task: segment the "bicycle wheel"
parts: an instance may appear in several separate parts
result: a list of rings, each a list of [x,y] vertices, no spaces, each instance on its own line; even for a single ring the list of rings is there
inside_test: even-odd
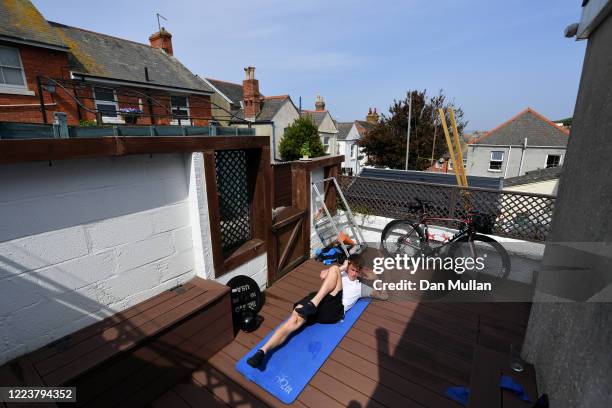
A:
[[[387,224],[383,230],[381,236],[381,247],[387,256],[392,256],[398,254],[402,255],[415,256],[421,249],[421,243],[424,241],[422,232],[418,225],[413,224],[407,220],[394,220]]]
[[[479,274],[491,276],[500,279],[507,279],[510,273],[511,265],[510,258],[504,247],[499,243],[493,239],[487,236],[476,234],[471,241],[466,235],[451,244],[449,254],[453,259],[462,258],[482,259],[483,268],[465,272],[465,274],[472,276]]]

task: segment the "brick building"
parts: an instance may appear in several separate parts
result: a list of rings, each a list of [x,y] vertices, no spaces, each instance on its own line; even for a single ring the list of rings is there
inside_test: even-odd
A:
[[[132,108],[141,111],[136,124],[182,124],[207,125],[211,115],[210,97],[213,92],[212,88],[182,65],[173,55],[172,35],[163,28],[149,38],[148,45],[57,23],[47,21],[28,0],[0,0],[0,121],[41,123],[53,121],[54,112],[66,112],[69,125],[75,125],[82,121],[96,121],[111,124],[125,123],[125,118],[119,111],[125,108]]]

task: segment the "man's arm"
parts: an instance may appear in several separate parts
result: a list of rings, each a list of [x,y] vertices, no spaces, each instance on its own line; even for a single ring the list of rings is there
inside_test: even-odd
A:
[[[364,266],[365,267],[360,268],[360,278],[363,279],[371,280],[375,280],[379,278],[377,274],[374,273],[372,269]]]

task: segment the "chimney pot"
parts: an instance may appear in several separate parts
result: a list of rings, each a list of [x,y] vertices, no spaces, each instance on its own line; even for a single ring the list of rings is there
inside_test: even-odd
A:
[[[315,106],[315,110],[319,112],[321,111],[325,111],[325,103],[323,98],[318,94],[316,98]]]
[[[375,107],[374,109],[370,108],[366,117],[366,121],[372,123],[376,124],[379,120],[379,116],[377,112],[377,110]]]
[[[153,34],[149,38],[151,47],[160,49],[164,51],[167,55],[173,55],[172,38],[172,34],[167,31],[163,26],[159,31]]]

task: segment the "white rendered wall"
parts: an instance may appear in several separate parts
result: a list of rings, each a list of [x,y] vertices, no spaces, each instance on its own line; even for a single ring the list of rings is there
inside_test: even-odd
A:
[[[166,154],[109,158],[57,161],[52,163],[38,162],[0,166],[0,364],[113,314],[191,279],[195,275],[193,241],[190,209],[195,199],[189,196],[191,180],[191,155]]]

